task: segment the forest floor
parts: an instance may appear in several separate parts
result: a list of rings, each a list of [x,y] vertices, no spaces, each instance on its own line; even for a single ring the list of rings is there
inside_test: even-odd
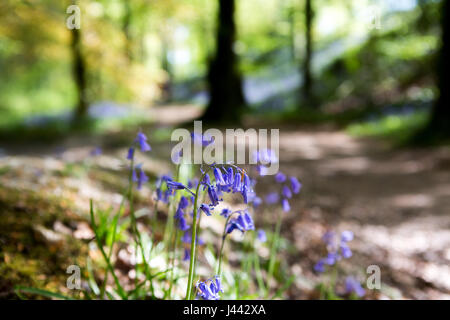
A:
[[[450,299],[450,147],[427,149],[394,149],[386,142],[351,137],[342,131],[325,126],[309,128],[287,125],[280,128],[280,170],[287,174],[297,176],[303,184],[302,194],[291,202],[292,211],[285,215],[282,233],[292,243],[289,249],[281,253],[295,280],[288,292],[289,299],[314,298],[313,288],[320,278],[312,270],[315,263],[321,256],[321,237],[326,230],[352,230],[356,235],[351,244],[354,256],[343,264],[343,272],[355,274],[365,280],[368,265],[378,265],[381,270],[382,290],[369,293],[371,298]],[[115,132],[94,137],[71,137],[52,144],[30,146],[13,144],[2,146],[0,161],[0,260],[0,299],[14,297],[12,290],[14,284],[35,285],[50,289],[65,287],[65,267],[84,260],[86,253],[85,243],[92,238],[92,232],[87,224],[89,197],[97,202],[112,205],[120,203],[119,194],[126,182],[126,176],[119,173],[128,143],[135,134],[134,129],[127,132]],[[192,119],[199,110],[173,106],[154,109],[153,116],[155,125],[145,129],[153,148],[152,155],[142,160],[152,177],[169,171],[170,137],[171,126]],[[268,177],[258,183],[258,193],[272,191],[273,181]],[[138,200],[144,204],[150,201],[151,191],[145,187]],[[103,147],[102,155],[91,158],[90,153],[97,146]]]

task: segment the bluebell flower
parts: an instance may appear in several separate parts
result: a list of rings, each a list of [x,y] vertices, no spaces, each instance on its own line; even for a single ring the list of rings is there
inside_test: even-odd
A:
[[[257,237],[259,241],[264,243],[265,242],[267,241],[267,237],[265,231],[263,229],[259,229],[257,232]]]
[[[217,276],[213,279],[208,279],[207,281],[203,282],[199,281],[196,285],[197,291],[198,289],[197,295],[199,298],[203,298],[205,300],[216,300],[220,299],[220,297],[219,293],[224,291],[223,290],[220,282],[220,278]]]
[[[364,296],[365,295],[365,291],[361,285],[359,281],[358,281],[354,278],[350,276],[346,278],[345,283],[345,291],[347,294],[354,293],[360,298]]]
[[[196,178],[192,179],[193,180],[189,179],[188,182],[188,188],[191,189],[195,189],[197,187],[198,183],[198,179]]]
[[[252,204],[253,202],[253,207],[256,208],[258,208],[262,203],[262,199],[260,197],[254,196],[253,199]]]
[[[346,230],[341,233],[341,241],[344,242],[348,242],[353,240],[354,236],[353,232],[351,231]]]
[[[268,173],[268,168],[262,165],[258,165],[256,168],[256,169],[260,176],[266,176]]]
[[[228,185],[232,185],[234,181],[234,172],[232,167],[228,167],[227,172],[227,183]]]
[[[207,188],[209,198],[210,198],[212,207],[213,206],[216,206],[219,202],[219,197],[218,197],[216,189],[211,185],[210,184]]]
[[[143,184],[147,182],[149,180],[144,171],[141,167],[138,168],[139,172],[139,175],[137,179],[138,184],[137,185],[137,189],[141,189]]]
[[[253,160],[256,162],[261,162],[267,164],[273,163],[277,163],[278,161],[278,159],[274,150],[270,149],[260,149],[262,150],[255,151],[253,155]]]
[[[128,150],[127,157],[128,160],[133,160],[134,156],[134,151],[136,150],[132,147],[131,146]]]
[[[254,225],[253,220],[247,211],[239,214],[238,217],[231,219],[228,224],[227,231],[228,234],[237,229],[241,231],[243,233],[246,231],[250,230],[254,230]]]
[[[314,269],[315,271],[321,273],[325,272],[325,260],[323,259],[321,259],[315,264]]]
[[[214,172],[214,176],[218,185],[226,185],[226,183],[223,177],[221,170],[219,168],[215,167],[213,171]]]
[[[175,219],[179,219],[184,216],[184,211],[179,207],[178,207],[175,213],[174,217]]]
[[[266,203],[269,204],[274,204],[278,202],[279,201],[279,197],[278,193],[274,192],[267,194],[265,200]]]
[[[191,241],[191,232],[187,231],[186,230],[183,234],[182,238],[181,236],[181,241],[184,243],[189,244]]]
[[[186,186],[179,182],[178,182],[171,180],[167,180],[166,183],[168,187],[171,191],[178,190],[186,189]]]
[[[350,248],[345,244],[341,244],[341,246],[340,247],[342,256],[347,259],[348,257],[349,259],[352,255],[352,252]]]
[[[178,222],[178,226],[181,231],[185,231],[189,229],[190,228],[185,219],[182,215],[180,218],[179,216]]]
[[[184,252],[183,261],[187,261],[190,260],[190,251],[188,249],[184,249]]]
[[[220,214],[222,216],[226,218],[232,213],[232,210],[228,209],[229,208],[224,208]]]
[[[181,197],[179,203],[178,208],[183,209],[184,209],[189,206],[189,203],[186,197],[182,196]]]
[[[141,132],[139,132],[135,140],[139,145],[142,152],[150,151],[151,149],[150,145],[147,142],[147,137]]]
[[[324,261],[324,262],[329,265],[334,265],[338,260],[339,262],[340,258],[339,254],[331,252],[330,251]]]
[[[289,203],[287,199],[283,199],[282,202],[282,207],[284,212],[289,212],[291,208],[290,207]]]
[[[290,187],[284,186],[283,185],[282,191],[282,195],[286,198],[290,198],[292,197],[292,193],[290,189],[288,188]]]
[[[89,155],[93,157],[98,156],[102,154],[102,149],[100,147],[96,147],[90,151]]]
[[[211,214],[210,207],[206,204],[202,203],[199,208],[200,208],[200,210],[204,212],[207,216],[211,216]]]
[[[298,194],[300,192],[302,185],[298,180],[296,177],[290,177],[291,187],[292,190],[294,194]]]
[[[132,180],[133,182],[137,182],[138,181],[138,177],[136,171],[136,169],[133,169],[132,174]]]
[[[330,246],[335,245],[333,244],[335,237],[335,232],[333,231],[327,231],[322,237],[322,241],[326,244]]]
[[[237,172],[235,175],[232,190],[233,188],[233,192],[241,192],[242,190],[242,181],[241,174]]]
[[[214,141],[213,137],[211,137],[200,134],[193,132],[191,133],[191,137],[195,143],[204,147],[209,145],[213,143]]]
[[[204,176],[204,177],[201,183],[206,186],[210,185],[211,183],[209,174],[206,173]]]
[[[281,172],[279,172],[275,175],[275,179],[277,183],[282,183],[286,181],[286,175]]]
[[[327,246],[328,253],[326,257],[318,262],[319,269],[323,269],[323,264],[333,265],[342,258],[346,259],[352,257],[352,252],[347,243],[353,239],[353,233],[350,231],[345,231],[341,233],[340,238],[336,236],[336,233],[332,231],[327,231],[322,237],[322,239]]]

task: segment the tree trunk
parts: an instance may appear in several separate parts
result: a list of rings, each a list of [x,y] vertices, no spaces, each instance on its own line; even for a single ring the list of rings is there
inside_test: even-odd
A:
[[[233,50],[236,34],[236,28],[234,20],[235,0],[219,0],[218,26],[216,42],[216,51],[214,56],[209,65],[208,80],[210,99],[205,113],[202,118],[203,120],[219,122],[231,122],[240,120],[240,116],[245,105],[245,101],[242,89],[242,83],[241,76],[238,69],[237,57]]]
[[[87,89],[86,72],[86,64],[82,54],[81,45],[81,37],[80,30],[76,29],[71,30],[72,34],[72,38],[71,47],[73,58],[73,76],[75,81],[77,92],[77,103],[75,111],[75,119],[78,120],[87,117],[88,105],[86,93]]]
[[[450,82],[450,27],[449,23],[450,15],[450,7],[449,0],[444,0],[443,3],[441,23],[442,27],[442,42],[437,71],[437,77],[439,92],[439,96],[433,107],[431,118],[427,129],[436,137],[441,138],[450,138],[450,93],[448,89],[448,85]]]
[[[129,1],[130,0],[125,0],[124,5],[125,14],[123,18],[123,26],[122,26],[125,37],[126,42],[125,45],[125,54],[127,58],[129,63],[131,63],[133,59],[132,44],[132,36],[130,31],[130,27],[132,18],[132,14],[131,7]]]
[[[311,71],[312,57],[313,48],[312,45],[312,32],[313,16],[314,14],[312,6],[311,0],[306,0],[305,5],[305,37],[306,45],[305,56],[303,66],[303,85],[301,93],[302,93],[302,99],[309,107],[313,102],[313,95],[312,91],[313,83]]]

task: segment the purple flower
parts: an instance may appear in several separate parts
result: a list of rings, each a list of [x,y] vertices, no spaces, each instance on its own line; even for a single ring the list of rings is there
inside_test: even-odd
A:
[[[267,237],[265,231],[261,229],[260,228],[257,232],[257,237],[259,241],[264,243],[265,242],[267,241]]]
[[[234,172],[232,167],[229,167],[227,170],[227,183],[228,185],[232,185],[234,181]]]
[[[171,191],[175,190],[179,190],[186,189],[186,185],[185,187],[182,183],[170,180],[167,180],[166,183],[168,187]]]
[[[330,246],[334,246],[335,232],[331,231],[327,231],[322,237],[322,241],[326,244]]]
[[[351,231],[346,230],[341,233],[341,241],[344,242],[348,242],[353,240],[354,236],[353,232]]]
[[[254,196],[253,199],[253,207],[255,208],[259,207],[262,203],[262,199],[260,197]]]
[[[139,169],[139,175],[137,179],[138,184],[137,185],[137,189],[139,190],[141,189],[143,184],[147,182],[149,180],[144,171],[140,166]]]
[[[210,207],[206,204],[202,203],[200,206],[200,210],[204,212],[207,216],[211,216]]]
[[[256,162],[260,162],[265,164],[276,163],[278,162],[278,159],[274,150],[270,149],[262,149],[258,151],[255,151],[253,155],[253,160]]]
[[[229,209],[227,208],[224,208],[220,214],[222,216],[226,218],[233,212]]]
[[[275,175],[275,179],[277,183],[282,183],[286,181],[286,175],[281,172],[279,172]]]
[[[178,222],[178,226],[181,231],[185,231],[189,229],[190,228],[185,219],[182,215],[180,218],[179,216]]]
[[[321,259],[315,264],[314,269],[315,271],[321,273],[325,272],[325,260],[323,259]]]
[[[138,143],[142,152],[150,151],[151,149],[150,145],[147,142],[147,137],[141,132],[140,131],[137,135],[136,139],[133,141]]]
[[[235,174],[234,181],[232,189],[233,187],[233,192],[241,192],[242,190],[242,181],[240,173],[236,172],[238,173]]]
[[[214,141],[213,137],[208,137],[204,135],[193,132],[191,133],[191,137],[195,143],[204,147],[209,145],[213,143]]]
[[[210,179],[209,174],[205,174],[205,175],[202,181],[202,184],[206,186],[211,184],[211,183]]]
[[[134,156],[134,151],[136,150],[132,147],[131,146],[128,150],[127,157],[128,160],[133,160]]]
[[[340,256],[336,253],[328,253],[327,257],[324,260],[324,262],[328,265],[333,265],[338,261],[340,260]]]
[[[266,196],[265,201],[268,204],[274,204],[278,202],[279,201],[279,197],[278,193],[274,192],[273,192],[271,193],[270,193]]]
[[[204,299],[205,300],[216,300],[220,299],[220,297],[219,293],[224,291],[221,285],[220,279],[217,275],[214,279],[208,279],[207,281],[203,282],[199,281],[196,285],[197,291],[198,289],[197,296]]]
[[[226,185],[226,183],[223,177],[222,173],[220,169],[216,167],[213,172],[214,172],[215,180],[216,178],[216,183],[219,185]]]
[[[187,261],[190,260],[190,251],[188,249],[184,249],[184,252],[183,261]]]
[[[184,208],[188,207],[189,203],[186,197],[182,196],[181,195],[180,201],[178,207],[178,208],[182,209],[186,209]]]
[[[326,257],[318,262],[319,266],[321,268],[320,262],[322,264],[333,265],[342,258],[346,259],[352,257],[352,252],[347,243],[353,239],[353,233],[350,231],[345,231],[341,233],[340,240],[336,235],[336,233],[332,231],[328,231],[323,235],[322,239],[327,246],[328,253]]]
[[[302,185],[298,180],[296,177],[290,177],[291,187],[292,190],[294,194],[298,194],[300,192]]]
[[[209,197],[211,201],[211,204],[212,206],[216,206],[219,202],[219,200],[217,192],[215,188],[211,185],[209,185],[207,189]]]
[[[350,276],[346,278],[345,283],[345,291],[347,294],[354,293],[360,298],[364,296],[365,295],[365,291],[362,287],[359,281],[358,281],[353,277]]]
[[[240,213],[238,217],[230,220],[228,224],[227,231],[228,234],[237,229],[241,231],[243,233],[246,231],[250,230],[254,230],[254,224],[252,219],[248,212],[243,212],[245,213]]]
[[[350,248],[345,244],[341,244],[341,248],[340,246],[342,256],[347,259],[348,257],[349,259],[352,255],[352,252]]]
[[[283,211],[285,212],[289,212],[291,208],[290,207],[289,203],[287,199],[283,199],[282,202]]]
[[[96,147],[90,151],[90,156],[94,157],[97,156],[101,155],[102,153],[102,149],[100,147]]]
[[[283,186],[282,191],[282,195],[286,198],[290,198],[292,197],[292,193],[290,189],[286,186]]]

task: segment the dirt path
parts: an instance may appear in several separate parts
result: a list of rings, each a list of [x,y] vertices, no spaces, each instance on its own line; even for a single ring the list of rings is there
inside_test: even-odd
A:
[[[450,147],[430,150],[391,150],[385,145],[374,141],[353,139],[344,133],[333,131],[304,131],[294,130],[281,130],[281,167],[290,173],[301,177],[304,185],[302,199],[299,204],[303,211],[297,214],[297,220],[301,221],[291,228],[293,239],[299,250],[304,249],[305,235],[313,233],[314,228],[308,229],[308,221],[316,221],[332,228],[354,230],[356,237],[354,244],[356,253],[352,260],[354,264],[360,267],[374,264],[381,267],[382,281],[400,290],[396,294],[403,297],[419,299],[442,298],[450,299]],[[317,238],[317,234],[312,234],[310,238]]]

